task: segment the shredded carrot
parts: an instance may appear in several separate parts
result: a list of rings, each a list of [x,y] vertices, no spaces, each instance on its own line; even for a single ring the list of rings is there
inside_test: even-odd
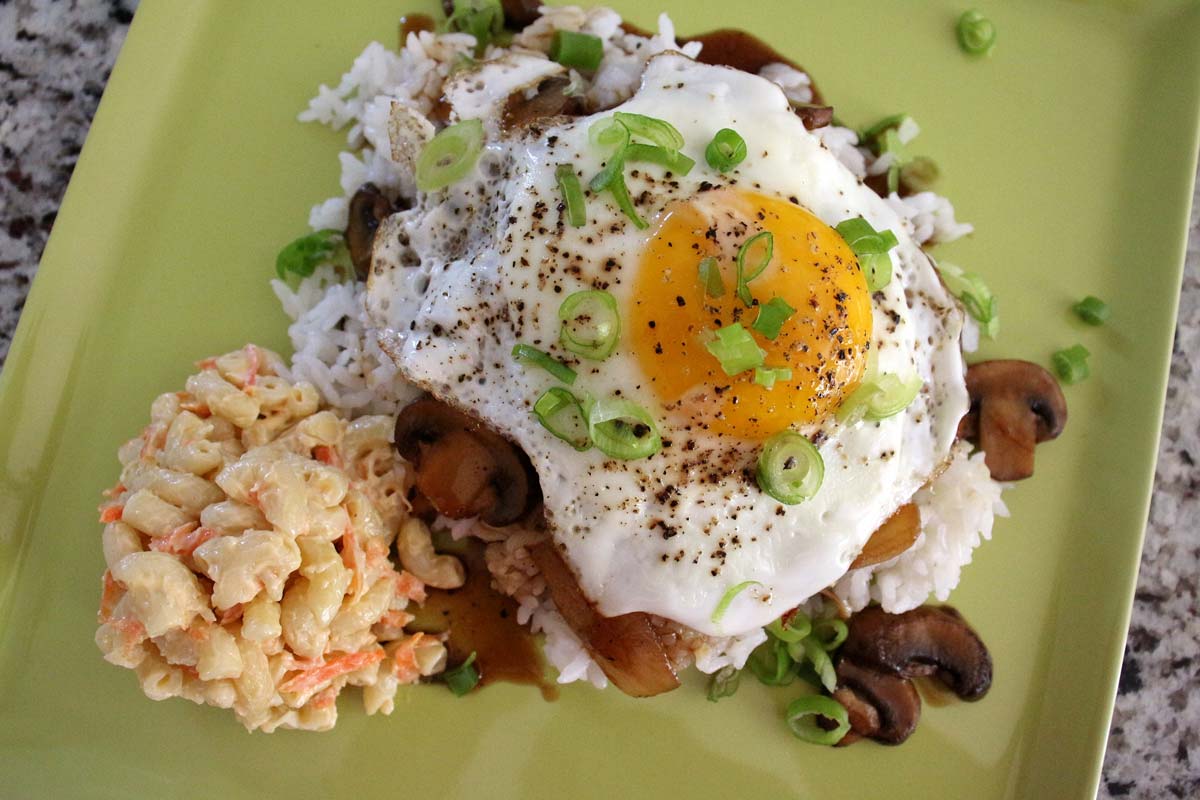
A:
[[[364,588],[365,555],[352,528],[348,524],[342,536],[342,549],[341,554],[343,563],[352,573],[351,582],[348,588],[350,595],[357,599],[361,594]]]
[[[123,513],[123,503],[109,503],[99,507],[100,516],[99,521],[104,524],[121,521]]]
[[[398,573],[396,578],[397,586],[397,593],[419,604],[423,604],[426,598],[425,584],[415,576],[407,571],[403,570]]]
[[[247,344],[245,350],[247,357],[247,375],[244,382],[244,386],[248,388],[255,386],[257,377],[261,364],[261,358],[258,348],[252,344]]]
[[[182,410],[186,410],[195,414],[199,417],[205,419],[211,416],[211,409],[204,403],[194,399],[187,402],[182,402],[180,406]]]
[[[343,465],[340,455],[335,448],[324,445],[319,445],[313,448],[313,455],[318,461],[340,469]]]
[[[165,537],[159,537],[152,540],[149,546],[151,550],[182,556],[191,556],[200,545],[218,535],[216,530],[209,528],[200,528],[196,522],[189,522],[177,528]]]
[[[113,498],[118,497],[128,489],[122,483],[118,482],[115,486],[102,492],[102,496],[112,499]]]
[[[380,618],[379,623],[390,628],[401,629],[415,618],[413,614],[400,610],[389,610]]]
[[[325,708],[335,703],[339,692],[340,688],[332,685],[312,696],[307,705],[317,708]]]
[[[195,366],[199,369],[203,370],[208,369],[215,369],[216,365],[216,357],[210,357],[199,361],[195,362]]]
[[[354,653],[349,653],[334,657],[323,665],[305,670],[300,674],[291,678],[279,686],[279,691],[302,694],[308,692],[341,675],[347,674],[383,660],[386,655],[382,649]]]
[[[111,620],[113,611],[117,603],[124,594],[124,587],[112,577],[111,571],[106,569],[103,576],[101,597],[98,618],[102,624]]]
[[[423,639],[425,634],[418,632],[401,644],[394,652],[393,657],[394,663],[392,667],[393,673],[403,684],[413,683],[420,679],[420,671],[415,652],[418,645]]]

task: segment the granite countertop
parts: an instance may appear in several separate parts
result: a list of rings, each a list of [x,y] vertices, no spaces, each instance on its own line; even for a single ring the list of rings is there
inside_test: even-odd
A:
[[[1200,191],[1193,214],[1155,487],[1136,597],[1099,797],[1186,798],[1200,797],[1200,620],[1197,597],[1200,577],[1200,470],[1196,465],[1200,458]],[[0,0],[0,155],[0,361],[2,365],[36,267],[98,101],[135,9],[136,0]]]

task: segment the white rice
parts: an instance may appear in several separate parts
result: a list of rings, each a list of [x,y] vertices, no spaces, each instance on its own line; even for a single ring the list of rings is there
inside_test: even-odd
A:
[[[394,194],[412,196],[411,172],[393,163],[385,125],[392,102],[429,114],[440,97],[442,84],[462,57],[472,54],[475,39],[467,34],[411,33],[398,53],[371,42],[334,87],[322,85],[299,119],[346,130],[347,151],[339,153],[341,194],[312,207],[308,221],[313,230],[346,227],[349,197],[368,180]],[[293,346],[292,377],[313,382],[331,405],[350,415],[393,413],[420,394],[403,381],[371,333],[364,306],[365,284],[343,281],[333,266],[325,265],[294,289],[280,280],[271,284],[291,322],[288,331]],[[920,605],[931,594],[944,601],[980,540],[990,538],[994,515],[1007,513],[980,454],[970,457],[964,444],[944,474],[916,496],[923,528],[915,546],[893,561],[846,574],[834,591],[855,610],[875,600],[892,612]],[[599,110],[623,101],[634,93],[646,60],[656,53],[675,49],[695,58],[701,44],[678,45],[670,18],[660,15],[657,34],[645,38],[622,31],[620,16],[608,8],[546,7],[542,18],[514,37],[513,48],[546,53],[555,29],[585,31],[603,39],[605,57],[592,82],[577,76],[586,106]],[[441,520],[436,524],[456,537],[473,536],[488,541],[488,562],[495,586],[519,601],[518,621],[545,635],[544,653],[563,683],[585,680],[602,689],[608,681],[552,603],[526,549],[527,534],[500,534],[473,520]],[[972,226],[957,222],[950,201],[929,191],[903,198],[893,194],[886,200],[904,219],[909,233],[920,243],[947,242],[972,232]],[[674,626],[672,657],[678,667],[690,662],[707,674],[731,664],[739,669],[766,634],[760,630],[728,639],[706,638]],[[850,128],[830,126],[812,132],[860,180],[872,172],[874,158]],[[761,75],[777,84],[795,105],[812,102],[811,80],[807,74],[781,63],[763,68]],[[489,57],[502,51],[492,46]]]

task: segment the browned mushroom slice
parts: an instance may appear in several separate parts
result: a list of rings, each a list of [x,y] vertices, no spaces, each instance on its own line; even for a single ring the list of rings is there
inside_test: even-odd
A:
[[[505,21],[505,26],[514,30],[521,30],[536,21],[540,15],[539,9],[544,4],[539,0],[501,0]]]
[[[863,549],[850,565],[850,570],[881,563],[887,561],[908,550],[916,540],[920,532],[920,515],[918,507],[914,504],[910,503],[902,506],[873,533]]]
[[[833,115],[833,108],[829,106],[815,105],[798,105],[793,108],[808,131],[826,127],[832,123]]]
[[[397,419],[394,441],[400,454],[414,465],[416,487],[444,516],[457,519],[478,516],[490,525],[500,526],[510,524],[525,514],[538,501],[538,488],[527,459],[522,452],[501,436],[485,429],[469,416],[433,399],[422,399],[404,408]]]
[[[577,115],[583,112],[582,105],[577,97],[565,94],[571,80],[564,76],[555,76],[543,80],[532,95],[527,95],[525,91],[514,92],[506,101],[502,119],[502,126],[507,130],[521,128],[543,119],[565,115]]]
[[[971,400],[971,409],[960,423],[959,436],[974,442],[984,451],[986,462],[993,478],[1000,481],[1022,480],[1034,473],[1034,450],[1037,443],[1054,439],[1063,431],[1067,417],[1066,402],[1057,380],[1041,366],[1021,360],[992,360],[970,365],[966,381]]]
[[[352,197],[349,206],[348,224],[345,233],[345,240],[357,277],[361,280],[365,280],[369,272],[374,239],[380,223],[394,212],[393,205],[375,184],[369,182],[361,186]]]
[[[604,673],[620,690],[633,697],[650,697],[679,687],[679,680],[646,613],[632,613],[614,617],[603,617],[583,594],[574,574],[551,542],[543,542],[530,547],[530,553],[545,580],[558,611],[584,643]]]
[[[847,709],[852,733],[858,737],[868,737],[887,744],[898,744],[906,740],[915,729],[920,718],[921,706],[920,696],[912,682],[902,677],[866,667],[843,657],[837,664],[838,687],[833,694],[834,698]],[[847,737],[839,744],[850,744],[856,739]]]
[[[849,634],[840,652],[844,659],[908,678],[920,675],[935,675],[961,699],[972,702],[987,694],[992,678],[992,661],[985,645],[959,614],[949,607],[923,606],[901,614],[888,614],[876,605],[855,614],[849,622]]]

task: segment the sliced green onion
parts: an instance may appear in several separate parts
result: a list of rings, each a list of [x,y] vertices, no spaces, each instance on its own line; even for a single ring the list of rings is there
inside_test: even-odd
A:
[[[600,451],[613,458],[624,460],[633,460],[651,456],[661,450],[662,441],[654,420],[646,410],[631,401],[618,398],[609,398],[600,400],[592,400],[585,410],[588,426],[588,432],[593,443]]]
[[[860,143],[871,146],[874,150],[878,145],[877,140],[885,131],[898,128],[909,116],[905,113],[899,113],[885,117],[862,131],[859,136]]]
[[[571,445],[574,449],[581,452],[590,449],[591,445],[586,418],[579,400],[569,391],[561,387],[555,386],[544,392],[534,404],[533,411],[540,424],[555,436]]]
[[[899,243],[891,230],[877,231],[861,216],[840,222],[835,228],[854,252],[867,280],[868,288],[872,292],[883,288],[891,281],[892,265],[888,251]]]
[[[428,192],[444,188],[464,178],[473,168],[483,147],[484,134],[482,122],[476,119],[462,121],[443,129],[428,142],[419,155],[416,166],[416,183],[419,190]]]
[[[574,370],[543,351],[525,344],[516,344],[512,350],[512,357],[518,362],[542,368],[559,380],[569,385],[573,384],[577,376]]]
[[[504,20],[503,8],[500,0],[454,0],[452,13],[448,17],[445,24],[448,30],[466,32],[476,38],[475,56],[479,57],[483,55],[487,46],[503,30]]]
[[[780,368],[757,367],[755,369],[754,382],[771,390],[777,381],[789,381],[792,377],[792,369],[784,367]]]
[[[809,695],[797,699],[788,705],[785,714],[786,723],[793,734],[798,738],[814,744],[831,746],[839,742],[850,729],[849,715],[846,709],[834,699],[821,695]],[[824,718],[836,724],[832,730],[826,730],[818,724],[818,718]]]
[[[711,620],[714,624],[718,624],[725,614],[735,598],[741,593],[752,586],[756,585],[761,586],[760,582],[752,580],[748,580],[735,585],[725,592],[711,616]]]
[[[754,368],[762,366],[764,362],[765,352],[757,346],[751,334],[739,323],[733,323],[716,331],[715,338],[705,343],[706,348],[719,362],[726,375],[733,376]]]
[[[1110,309],[1107,303],[1097,297],[1089,295],[1073,306],[1073,310],[1079,318],[1091,325],[1098,326],[1103,324],[1110,316]]]
[[[711,676],[707,696],[709,702],[716,702],[723,698],[733,696],[739,687],[740,679],[740,671],[731,665],[726,665]]]
[[[940,170],[933,160],[925,156],[917,156],[908,163],[902,166],[899,173],[899,183],[908,192],[914,194],[931,190],[940,176]]]
[[[623,112],[615,112],[613,116],[615,120],[625,126],[631,135],[640,137],[669,150],[678,150],[684,146],[684,139],[681,133],[672,125],[664,120],[643,115]]]
[[[835,618],[817,619],[812,624],[812,635],[824,650],[828,652],[838,649],[848,636],[848,626],[843,620]]]
[[[723,128],[717,132],[712,140],[707,146],[705,152],[706,161],[711,168],[723,173],[732,169],[741,163],[747,156],[747,146],[745,140],[735,131],[729,128]]]
[[[698,269],[700,283],[708,296],[716,298],[722,297],[726,291],[717,259],[711,256],[701,259]]]
[[[915,374],[907,380],[902,380],[896,375],[888,373],[866,380],[848,397],[844,400],[837,413],[839,421],[850,424],[864,418],[870,421],[879,421],[898,414],[910,405],[916,397],[923,385],[923,381]]]
[[[629,195],[623,174],[618,172],[608,184],[608,189],[613,196],[618,206],[638,229],[644,229],[648,227],[648,223],[639,215]]]
[[[560,322],[560,341],[567,350],[592,360],[604,360],[615,350],[620,334],[620,319],[616,299],[609,292],[601,290],[583,290],[569,295],[563,302],[558,311]]]
[[[907,148],[901,139],[897,128],[888,128],[882,137],[881,152],[891,155],[891,161],[888,168],[887,177],[887,189],[889,193],[899,192],[901,169],[911,161],[912,157]]]
[[[965,52],[971,55],[980,56],[989,54],[995,45],[997,34],[996,28],[992,21],[976,10],[968,10],[962,14],[957,23],[957,36],[960,47]]]
[[[772,436],[765,444],[757,465],[756,478],[762,491],[784,504],[796,504],[815,496],[823,481],[824,471],[823,460],[817,448],[807,439],[794,431],[783,431]]]
[[[581,227],[585,225],[587,220],[586,211],[586,203],[581,184],[573,168],[569,165],[564,164],[556,167],[555,176],[563,198],[568,220],[572,227]]]
[[[780,297],[774,297],[765,304],[759,306],[758,315],[750,327],[769,340],[773,340],[777,338],[784,322],[797,311]]]
[[[762,274],[769,264],[773,256],[774,242],[773,232],[763,231],[748,239],[740,248],[736,258],[737,272],[736,294],[748,308],[753,304],[753,298],[748,285],[750,281]],[[747,266],[751,250],[757,247],[762,247],[762,256]]]
[[[459,666],[445,672],[443,677],[449,689],[457,696],[463,696],[476,687],[480,680],[480,674],[474,666],[477,655],[473,650],[466,660]]]
[[[588,131],[590,143],[594,146],[605,148],[614,147],[623,149],[630,141],[630,133],[628,128],[614,117],[605,117],[591,124]]]
[[[982,332],[990,338],[995,339],[998,333],[999,320],[998,313],[998,301],[978,274],[965,271],[953,264],[946,262],[939,262],[937,269],[948,291],[960,300],[969,314],[980,324]]]
[[[1084,346],[1077,344],[1069,348],[1055,352],[1052,357],[1052,363],[1057,374],[1066,384],[1075,384],[1089,377],[1090,369],[1087,360],[1091,353]]]
[[[832,660],[827,652],[815,638],[810,635],[799,643],[788,645],[789,655],[798,663],[805,660],[810,663],[821,685],[827,690],[831,692],[836,689],[837,681],[836,672]]]
[[[555,31],[549,51],[550,59],[565,66],[588,71],[596,70],[603,58],[603,41],[596,35],[559,29]]]
[[[292,241],[279,252],[276,259],[276,271],[280,279],[284,279],[289,272],[301,277],[309,277],[321,263],[328,261],[342,243],[343,232],[332,229],[322,229]]]
[[[786,625],[782,622],[782,617],[773,621],[766,626],[766,631],[778,639],[789,644],[799,642],[809,636],[812,631],[812,623],[808,616],[798,611],[792,614]]]
[[[787,652],[787,644],[781,640],[770,638],[753,651],[747,663],[750,669],[762,684],[772,686],[784,686],[789,684],[796,678],[796,665]]]
[[[677,150],[671,150],[662,146],[637,143],[632,143],[625,150],[625,163],[636,162],[653,163],[663,167],[680,176],[686,176],[694,166],[695,161]]]

